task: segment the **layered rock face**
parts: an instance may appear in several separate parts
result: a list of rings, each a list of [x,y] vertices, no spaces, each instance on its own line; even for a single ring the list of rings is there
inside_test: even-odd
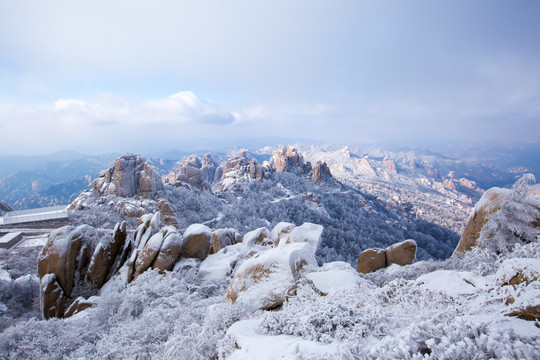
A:
[[[147,161],[145,157],[138,155],[125,155],[116,159],[114,165],[110,168],[99,173],[98,179],[94,180],[92,184],[93,189],[103,196],[110,195],[115,195],[121,197],[127,197],[140,196],[146,198],[151,198],[155,197],[156,193],[163,190],[163,183],[155,168]]]
[[[393,264],[402,265],[408,265],[413,263],[415,259],[417,247],[415,240],[407,240],[402,242],[394,244],[384,249],[373,248],[363,251],[360,255],[357,262],[357,271],[361,273],[368,273],[373,272]]]

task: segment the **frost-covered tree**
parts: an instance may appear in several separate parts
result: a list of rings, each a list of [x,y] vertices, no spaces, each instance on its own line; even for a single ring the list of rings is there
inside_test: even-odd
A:
[[[503,195],[500,200],[489,205],[487,221],[483,227],[480,234],[479,243],[491,250],[500,253],[510,251],[517,244],[525,244],[537,240],[540,233],[539,223],[540,217],[540,203],[534,199],[528,197],[528,184],[536,182],[533,174],[524,174],[514,185],[512,190]]]

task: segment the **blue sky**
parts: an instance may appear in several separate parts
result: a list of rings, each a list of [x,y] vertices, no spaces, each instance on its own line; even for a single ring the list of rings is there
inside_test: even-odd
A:
[[[375,142],[413,144],[454,141],[537,141],[540,127],[540,1],[276,1],[266,2],[240,1],[14,1],[0,0],[0,154],[35,154],[67,149],[90,153],[156,151],[188,147],[208,148],[274,138],[357,144]]]

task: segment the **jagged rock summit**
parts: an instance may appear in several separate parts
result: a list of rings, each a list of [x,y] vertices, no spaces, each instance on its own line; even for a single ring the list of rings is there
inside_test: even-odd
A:
[[[191,155],[183,159],[178,171],[178,172],[173,171],[162,177],[163,182],[179,187],[179,186],[194,187],[198,189],[210,189],[212,183],[216,182],[220,179],[222,170],[214,160],[210,154],[206,154],[201,160],[198,155]]]
[[[121,197],[127,197],[140,196],[146,198],[154,198],[156,193],[163,190],[163,184],[156,170],[153,166],[144,156],[129,154],[120,157],[116,159],[114,165],[110,168],[99,173],[99,177],[92,182],[92,187],[101,195],[115,195]]]

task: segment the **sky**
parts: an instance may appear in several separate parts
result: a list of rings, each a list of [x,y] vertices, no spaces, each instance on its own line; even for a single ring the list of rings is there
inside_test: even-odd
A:
[[[0,0],[0,154],[42,154],[60,150],[72,150],[92,154],[111,152],[137,152],[208,149],[276,141],[305,141],[354,144],[389,143],[414,144],[456,142],[537,142],[540,131],[540,2],[534,0],[442,1],[317,1],[245,1],[241,0],[155,1],[21,1]]]

